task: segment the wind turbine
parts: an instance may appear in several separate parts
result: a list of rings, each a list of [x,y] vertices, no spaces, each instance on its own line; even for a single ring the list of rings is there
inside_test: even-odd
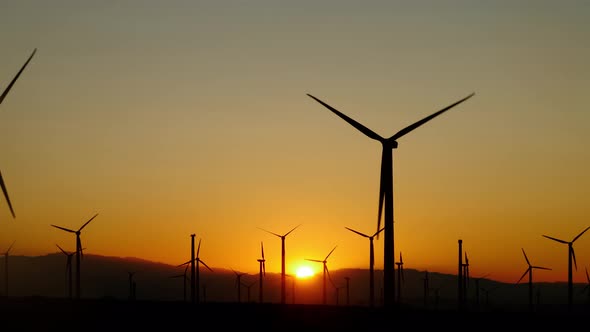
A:
[[[80,262],[81,256],[83,256],[81,240],[80,236],[82,229],[92,221],[99,214],[97,213],[85,223],[77,230],[73,230],[52,224],[53,227],[72,233],[76,234],[76,299],[80,300]]]
[[[283,235],[278,234],[261,228],[260,229],[264,231],[274,235],[280,238],[281,240],[281,304],[285,304],[286,300],[286,280],[285,276],[286,272],[285,265],[285,240],[286,236],[290,234],[293,231],[301,225],[297,225],[292,229],[288,232]]]
[[[134,277],[136,273],[136,271],[130,272],[132,271],[128,271],[129,291],[129,300],[131,301],[136,300],[136,284],[134,280]]]
[[[400,250],[399,258],[399,262],[394,262],[397,266],[398,275],[397,276],[397,300],[398,304],[401,303],[401,283],[404,281],[403,264],[402,254]]]
[[[240,303],[241,301],[241,285],[242,285],[241,281],[241,277],[244,275],[246,275],[246,273],[240,273],[232,269],[232,270],[236,276],[236,280],[235,284],[237,288],[237,302]]]
[[[577,271],[577,268],[575,254],[573,247],[573,243],[583,234],[590,228],[590,225],[580,233],[570,242],[559,239],[545,235],[543,237],[568,245],[568,309],[571,310],[573,303],[573,283],[572,264],[572,260],[575,267]]]
[[[329,274],[329,272],[327,266],[327,260],[328,258],[336,248],[338,246],[335,246],[328,254],[324,259],[324,260],[311,259],[307,259],[305,260],[311,261],[318,262],[323,264],[323,305],[327,304],[327,295],[326,290],[327,292],[326,283],[326,279]]]
[[[9,253],[15,242],[14,240],[13,242],[3,254],[5,258],[5,296],[8,297],[8,259]]]
[[[193,290],[197,291],[195,295],[197,303],[201,302],[200,301],[200,295],[199,291],[200,283],[200,264],[203,264],[209,271],[214,272],[204,261],[200,259],[199,255],[201,243],[202,238],[199,240],[196,257],[178,266],[182,266],[190,263],[191,265],[195,264],[195,268],[194,279],[191,278],[191,285],[195,285],[194,286]]]
[[[249,284],[242,283],[243,286],[247,288],[247,302],[250,302],[250,290],[252,286],[256,283],[256,280],[253,281]]]
[[[186,290],[186,285],[187,281],[190,281],[190,279],[187,275],[187,271],[189,266],[187,263],[184,270],[184,273],[182,274],[172,276],[169,278],[179,278],[179,277],[183,278],[183,301],[186,302],[187,293]]]
[[[428,301],[430,290],[429,277],[429,273],[426,269],[425,274],[425,276],[423,280],[424,300],[424,306],[427,307],[428,305]]]
[[[466,251],[464,253],[465,258],[465,262],[463,265],[463,296],[466,303],[467,300],[467,291],[469,283],[469,262],[468,257]]]
[[[475,278],[474,277],[475,288],[476,306],[479,310],[480,306],[480,297],[479,293],[480,287],[479,283],[481,279],[488,277],[490,274],[489,272],[488,274]]]
[[[521,248],[526,261],[528,266],[524,273],[517,282],[517,285],[528,273],[528,285],[529,291],[528,290],[529,303],[529,308],[532,312],[533,308],[533,278],[532,273],[533,275],[533,269],[536,269],[551,270],[550,268],[535,266],[531,265],[531,264],[523,248]]]
[[[397,148],[398,144],[397,140],[412,131],[446,111],[461,103],[474,95],[474,92],[466,97],[422,119],[404,128],[389,138],[385,138],[381,136],[312,95],[306,94],[315,100],[370,138],[379,141],[382,145],[382,152],[378,217],[377,230],[381,229],[380,225],[382,212],[384,205],[384,234],[385,238],[384,247],[384,306],[389,307],[395,303],[394,246],[393,179],[393,149]]]
[[[72,268],[71,266],[72,256],[76,253],[74,252],[71,253],[67,252],[58,245],[56,243],[56,246],[60,249],[62,253],[66,255],[67,259],[66,264],[66,279],[68,292],[68,296],[71,300],[72,296]]]
[[[37,49],[35,48],[27,60],[21,68],[16,75],[5,89],[0,97],[0,105],[8,93],[28,64],[31,60],[35,53],[36,53]],[[15,214],[11,203],[5,183],[0,172],[0,187],[1,187],[11,213],[13,218],[15,218]]]
[[[346,229],[359,235],[369,239],[369,250],[370,254],[369,265],[369,296],[370,306],[373,307],[375,302],[374,297],[375,299],[374,292],[374,237],[378,235],[384,228],[377,230],[374,234],[370,236],[345,226]]]
[[[263,242],[261,242],[261,258],[256,260],[259,262],[259,302],[263,304],[263,278],[265,275],[265,260],[264,255]]]

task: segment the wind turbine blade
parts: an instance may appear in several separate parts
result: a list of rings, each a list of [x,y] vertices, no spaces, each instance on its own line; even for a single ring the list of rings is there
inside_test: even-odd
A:
[[[323,261],[322,260],[312,259],[308,259],[306,258],[305,260],[316,262],[323,263]]]
[[[197,251],[196,259],[198,260],[199,256],[200,248],[201,244],[201,240],[203,239],[199,239],[199,241]]]
[[[390,140],[396,140],[417,128],[441,114],[461,103],[468,99],[474,95],[472,92],[471,94],[464,98],[426,117],[419,121],[418,121],[411,125],[406,127],[395,134],[388,139]]]
[[[572,240],[572,243],[576,241],[577,239],[589,229],[590,229],[590,226],[585,229]]]
[[[380,178],[379,199],[378,214],[378,220],[377,229],[381,229],[381,222],[385,197],[385,187],[386,189],[387,185],[385,182],[385,174],[388,170],[385,169],[385,153],[390,153],[383,148],[382,155],[381,163]],[[379,238],[378,234],[377,236],[377,240]]]
[[[306,94],[330,110],[344,120],[363,133],[367,136],[373,139],[381,142],[384,141],[384,138],[374,132],[351,118],[340,112],[334,108],[315,97],[309,94]]]
[[[566,241],[551,237],[546,235],[542,235],[542,236],[553,240],[561,243],[568,244],[568,242]]]
[[[75,233],[77,232],[70,229],[65,228],[60,226],[54,225],[52,223],[51,227],[52,226],[59,229],[69,232],[74,233]]]
[[[576,261],[575,252],[573,248],[574,247],[570,247],[570,253],[572,256],[573,261],[575,269],[577,270],[577,266]]]
[[[199,262],[203,264],[206,268],[212,272],[214,271],[205,263],[205,262],[200,259],[199,258]]]
[[[345,227],[346,229],[364,237],[369,238],[369,236],[355,230],[347,227]]]
[[[82,248],[81,240],[79,236],[77,236],[77,248]],[[84,255],[82,250],[80,250],[80,256],[82,259]]]
[[[263,242],[261,242],[261,251],[262,259],[264,259],[264,255]]]
[[[586,275],[588,283],[590,283],[590,276],[589,276],[587,268],[585,268]]]
[[[280,237],[282,236],[278,234],[267,230],[263,229],[259,227],[256,227],[264,231],[274,235],[278,237]]]
[[[188,264],[191,263],[192,260],[190,260],[186,262],[178,265],[177,267],[184,266],[182,265],[187,265],[187,269],[188,267],[187,263]]]
[[[329,259],[328,258],[336,248],[338,246],[335,246],[329,253],[326,257],[325,260]]]
[[[16,75],[9,84],[0,97],[0,105],[2,102],[17,80],[36,52],[38,50],[35,48],[32,53]]]
[[[553,270],[550,268],[543,267],[537,266],[531,266],[531,268],[539,269],[548,270]]]
[[[517,282],[516,284],[520,283],[520,282],[529,272],[531,268],[529,268],[531,267],[527,268],[523,275],[520,278]]]
[[[57,244],[56,245],[62,252],[63,253],[67,255],[69,254]]]
[[[4,194],[4,196],[6,200],[10,210],[13,217],[14,219],[15,217],[15,215],[6,187],[3,179],[1,173],[0,174],[0,185]]]
[[[89,219],[86,223],[81,226],[78,231],[80,231],[89,223],[97,216],[98,216],[98,213],[96,213],[93,217]]]
[[[301,226],[301,224],[296,226],[295,227],[285,234],[283,237],[285,237],[295,230],[297,228],[300,226]]]
[[[7,255],[9,253],[15,242],[15,240],[14,240],[7,250],[6,253]]]
[[[524,255],[526,261],[529,266],[531,265],[525,252],[523,248],[521,248],[522,251]]]
[[[384,227],[380,229],[374,233],[372,237],[374,237],[378,235],[378,234],[384,230]]]
[[[402,252],[400,250],[400,257],[399,255],[400,259],[400,264],[403,264],[402,256]]]
[[[263,275],[264,277],[266,273],[265,266],[265,262],[263,259],[262,264],[263,271]]]

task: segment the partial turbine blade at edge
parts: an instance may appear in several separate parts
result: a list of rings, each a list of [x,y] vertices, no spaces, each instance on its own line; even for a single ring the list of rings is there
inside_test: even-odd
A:
[[[8,192],[1,174],[0,172],[0,185],[2,189],[4,196],[7,202],[9,208],[13,217],[14,218],[15,218],[15,214],[9,197]]]
[[[385,139],[368,128],[349,117],[327,104],[319,99],[315,97],[310,94],[306,94],[330,110],[341,118],[360,131],[370,138],[381,142]]]
[[[13,79],[9,84],[0,97],[0,105],[10,90],[26,67],[36,52],[38,50],[35,48],[32,53],[24,64]]]
[[[573,248],[574,247],[570,247],[570,253],[572,256],[573,261],[574,265],[574,266],[577,272],[577,266],[575,252]]]
[[[590,229],[590,226],[585,229],[572,240],[572,244],[574,242],[589,229]]]
[[[345,228],[352,232],[353,232],[364,237],[369,238],[369,236],[365,234],[362,233],[350,228],[345,226]]]
[[[569,244],[567,243],[569,242],[562,240],[552,237],[546,235],[542,235],[542,236],[555,241],[565,244]]]
[[[389,140],[396,140],[417,128],[441,114],[447,111],[457,105],[472,97],[476,93],[472,93],[464,98],[426,117],[419,121],[418,121],[411,125],[404,128],[389,138]]]

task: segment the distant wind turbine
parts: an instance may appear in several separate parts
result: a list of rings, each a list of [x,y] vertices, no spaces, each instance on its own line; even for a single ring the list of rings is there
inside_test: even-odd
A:
[[[130,272],[132,271],[128,271],[129,292],[129,300],[131,301],[136,300],[136,284],[134,280],[134,277],[136,273],[136,271]]]
[[[232,269],[232,270],[236,276],[236,280],[235,284],[237,288],[237,302],[240,303],[241,301],[241,288],[242,284],[241,281],[241,277],[244,275],[246,275],[246,273],[241,273],[236,271]]]
[[[9,277],[8,268],[8,258],[10,251],[13,246],[15,242],[14,240],[13,242],[3,254],[5,258],[5,296],[8,297],[8,279],[9,281],[8,275]]]
[[[588,271],[586,267],[585,270],[587,282],[586,286],[581,290],[581,293],[587,292],[588,294],[588,303],[590,303],[590,274],[589,276]]]
[[[380,225],[383,207],[385,204],[384,213],[384,226],[385,230],[384,255],[384,304],[387,308],[393,306],[395,301],[394,246],[393,179],[393,150],[399,146],[397,140],[412,131],[446,111],[461,103],[474,95],[474,92],[466,97],[404,128],[389,138],[385,138],[381,136],[312,95],[306,94],[315,100],[370,138],[379,141],[382,145],[382,152],[378,217],[377,230],[381,229]]]
[[[265,275],[265,260],[264,255],[263,242],[261,242],[261,258],[256,260],[259,262],[259,302],[263,304],[263,278]]]
[[[467,299],[467,291],[469,283],[469,262],[468,257],[466,252],[464,252],[465,262],[463,265],[463,295],[465,302]]]
[[[287,235],[288,235],[301,225],[296,226],[288,232],[282,235],[260,228],[262,230],[278,237],[281,239],[281,304],[285,304],[286,300],[286,280],[285,275],[286,277],[285,258],[286,255],[285,250],[285,239]]]
[[[580,233],[570,242],[559,239],[545,235],[543,237],[568,245],[568,307],[571,311],[573,303],[573,281],[572,264],[572,260],[575,267],[577,271],[577,268],[575,254],[573,247],[573,243],[583,234],[590,228],[590,225]]]
[[[374,237],[378,235],[384,228],[377,230],[374,234],[370,236],[355,230],[348,227],[344,227],[348,230],[357,234],[361,236],[369,239],[369,303],[372,308],[375,304],[374,281],[374,261],[375,263],[374,254]]]
[[[201,260],[199,255],[201,243],[201,238],[199,240],[196,257],[178,266],[183,266],[187,264],[195,264],[194,281],[191,277],[191,285],[195,285],[193,289],[196,291],[195,297],[198,304],[200,301],[200,292],[199,294],[200,286],[200,264],[204,265],[209,271],[214,272],[203,260]]]
[[[252,286],[256,283],[256,280],[252,281],[252,282],[248,284],[242,283],[243,286],[247,288],[247,301],[249,304],[250,300],[250,292],[251,294],[250,290]]]
[[[529,308],[532,312],[533,308],[533,278],[532,273],[533,275],[533,269],[537,269],[550,270],[552,269],[544,267],[530,265],[531,264],[523,248],[521,248],[525,259],[528,266],[524,273],[517,282],[517,285],[528,273],[528,290]]]
[[[183,301],[186,302],[187,294],[186,287],[187,281],[190,281],[190,279],[187,275],[187,271],[189,266],[189,264],[186,264],[183,274],[175,275],[174,275],[169,278],[183,278]]]
[[[305,260],[311,261],[318,262],[323,264],[323,304],[327,304],[327,286],[326,281],[327,283],[327,277],[329,276],[329,272],[327,266],[327,260],[328,258],[336,248],[338,246],[335,246],[328,254],[324,259],[324,260],[311,259],[307,259]]]
[[[95,218],[99,215],[97,213],[85,223],[77,230],[73,230],[52,224],[53,227],[72,233],[76,234],[76,299],[80,300],[80,262],[81,256],[83,256],[81,240],[80,236],[83,228],[87,225]]]
[[[398,275],[397,276],[397,300],[398,304],[401,303],[401,284],[404,280],[404,274],[402,254],[400,250],[399,258],[399,262],[394,262],[397,266]]]
[[[72,276],[72,256],[76,253],[74,252],[71,253],[67,252],[58,245],[56,243],[56,245],[67,258],[66,263],[66,283],[68,291],[68,296],[71,300],[72,296],[72,289],[73,285]]]
[[[35,53],[36,53],[37,49],[35,48],[29,57],[21,68],[16,75],[5,89],[0,97],[0,105],[8,93],[28,64],[31,60]],[[4,181],[0,172],[0,186],[2,189],[5,198],[13,218],[15,218],[15,213],[9,197],[7,189]]]

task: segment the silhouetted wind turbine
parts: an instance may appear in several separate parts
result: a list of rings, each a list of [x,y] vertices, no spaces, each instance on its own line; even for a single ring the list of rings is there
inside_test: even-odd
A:
[[[465,263],[463,265],[463,295],[466,302],[467,299],[467,291],[469,283],[469,262],[466,251],[465,253],[464,251],[465,261]]]
[[[369,239],[369,297],[369,302],[371,307],[373,307],[375,302],[374,297],[375,299],[374,290],[374,237],[378,235],[384,228],[377,230],[374,234],[370,236],[345,226],[346,229],[359,235]]]
[[[395,303],[394,245],[393,180],[393,149],[397,148],[398,144],[397,140],[412,131],[446,111],[468,99],[474,95],[474,92],[466,97],[404,128],[389,138],[385,138],[381,136],[317,98],[309,94],[306,94],[315,100],[370,138],[379,141],[382,145],[382,153],[380,183],[379,204],[377,230],[381,229],[380,225],[383,206],[384,204],[384,226],[385,230],[384,255],[384,306],[389,307]]]
[[[250,302],[250,290],[252,286],[256,283],[256,280],[253,281],[249,284],[242,283],[243,286],[247,288],[247,302]]]
[[[430,289],[429,280],[429,272],[427,271],[425,271],[425,276],[423,280],[424,300],[424,305],[425,307],[428,306],[428,301]]]
[[[531,265],[531,264],[523,248],[521,248],[525,259],[527,263],[528,266],[524,273],[517,282],[517,285],[528,273],[528,285],[529,291],[528,290],[529,305],[529,309],[533,311],[533,278],[532,273],[533,275],[533,269],[536,269],[551,270],[550,268],[535,266]]]
[[[242,285],[241,281],[241,277],[244,275],[246,275],[246,273],[240,273],[232,269],[232,270],[236,276],[236,280],[235,284],[237,288],[237,302],[240,303],[241,301],[241,285]]]
[[[195,296],[196,298],[196,302],[199,303],[200,301],[200,264],[203,264],[209,271],[213,272],[213,271],[204,261],[200,259],[199,252],[200,254],[201,239],[199,239],[199,241],[196,256],[195,258],[188,261],[178,266],[182,266],[190,263],[192,266],[193,262],[195,265],[194,282],[191,278],[191,284],[195,286],[193,288],[196,292]]]
[[[128,271],[129,292],[129,300],[134,301],[132,300],[136,300],[136,284],[134,280],[134,277],[136,273],[136,271],[130,272],[132,271]]]
[[[98,214],[97,213],[85,223],[77,230],[73,230],[59,226],[54,225],[52,224],[53,227],[72,233],[76,234],[76,299],[80,299],[80,262],[81,256],[83,256],[81,240],[80,236],[82,229],[92,221]]]
[[[256,260],[259,262],[259,302],[262,303],[263,301],[263,278],[265,275],[265,260],[264,255],[263,242],[261,242],[261,258]]]
[[[71,300],[72,296],[72,287],[73,286],[72,279],[72,266],[71,262],[72,260],[72,256],[76,253],[74,252],[71,253],[67,252],[58,245],[56,244],[57,247],[61,250],[63,254],[65,254],[67,258],[66,265],[66,283],[68,291],[68,296]]]
[[[583,234],[590,228],[589,226],[580,233],[570,242],[559,239],[545,235],[543,237],[568,245],[568,307],[571,311],[573,303],[573,283],[572,264],[572,260],[575,267],[577,271],[577,268],[575,254],[573,247],[573,243]]]
[[[186,302],[187,293],[186,289],[186,285],[187,281],[190,281],[190,279],[187,275],[187,271],[189,266],[189,264],[186,264],[184,271],[184,273],[182,274],[172,276],[169,278],[177,278],[182,277],[183,279],[183,301]]]
[[[487,274],[480,277],[474,278],[475,288],[476,306],[479,310],[480,302],[480,298],[479,294],[480,286],[479,284],[480,280],[490,275],[490,273]]]
[[[10,251],[13,246],[15,242],[14,240],[13,242],[3,254],[5,258],[5,295],[7,298],[8,294],[8,275],[9,277],[8,270],[8,258]]]
[[[399,258],[399,262],[394,262],[397,266],[398,275],[397,276],[397,300],[398,304],[401,303],[401,283],[404,281],[403,264],[402,254],[400,250]]]
[[[336,248],[338,246],[335,246],[328,254],[324,259],[324,260],[311,259],[307,259],[305,260],[311,261],[318,262],[323,264],[323,305],[327,304],[327,284],[326,286],[327,279],[326,279],[329,274],[329,272],[327,266],[327,260],[328,258]]]
[[[30,61],[38,49],[35,48],[27,60],[21,68],[16,75],[5,89],[0,97],[0,105],[8,93]],[[11,203],[5,183],[0,172],[0,186],[2,190],[13,218],[15,218],[15,214]]]
[[[286,271],[285,266],[285,240],[286,236],[290,234],[293,231],[301,225],[297,225],[299,226],[296,226],[288,232],[283,235],[278,234],[261,228],[260,229],[276,236],[280,238],[281,240],[281,304],[285,304],[286,298],[286,280],[285,275]]]

